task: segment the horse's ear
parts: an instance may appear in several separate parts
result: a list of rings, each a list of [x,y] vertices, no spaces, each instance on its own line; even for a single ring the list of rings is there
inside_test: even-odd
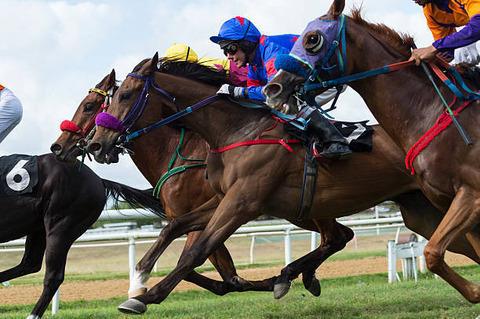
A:
[[[158,50],[153,57],[151,61],[151,66],[150,64],[151,69],[155,71],[156,69],[157,71],[158,59]]]
[[[115,70],[113,68],[109,76],[109,86],[113,86],[115,84],[116,78]]]
[[[334,0],[329,10],[328,14],[333,17],[333,21],[334,20],[339,16],[341,15],[344,9],[345,5],[345,0]]]

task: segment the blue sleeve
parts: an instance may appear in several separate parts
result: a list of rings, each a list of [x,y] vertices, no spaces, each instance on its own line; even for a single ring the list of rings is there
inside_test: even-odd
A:
[[[433,43],[433,45],[437,50],[442,51],[452,51],[457,48],[465,46],[471,44],[480,40],[480,15],[474,15],[467,24],[466,24],[464,28],[459,31],[438,40]]]

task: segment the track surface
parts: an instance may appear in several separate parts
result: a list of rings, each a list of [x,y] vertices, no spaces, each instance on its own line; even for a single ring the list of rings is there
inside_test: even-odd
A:
[[[114,280],[80,281],[66,282],[61,286],[60,295],[60,300],[63,301],[103,299],[114,297],[126,297],[129,283],[127,279],[114,279]],[[384,257],[374,257],[358,260],[336,261],[324,263],[317,271],[317,278],[323,278],[350,276],[366,274],[381,273],[387,273],[387,259]],[[0,287],[0,305],[15,305],[35,303],[40,295],[42,290],[42,285],[14,285],[7,287]],[[258,280],[271,277],[279,274],[282,267],[269,267],[265,268],[243,269],[238,271],[239,275],[247,279],[254,280]],[[469,265],[474,263],[463,256],[448,254],[446,259],[448,264],[454,266]],[[182,281],[174,291],[182,291],[201,288],[186,282]],[[205,275],[214,279],[220,280],[219,275],[214,271],[202,273]],[[152,277],[149,281],[149,287],[161,280],[161,277]],[[401,271],[401,267],[399,262],[396,269]]]

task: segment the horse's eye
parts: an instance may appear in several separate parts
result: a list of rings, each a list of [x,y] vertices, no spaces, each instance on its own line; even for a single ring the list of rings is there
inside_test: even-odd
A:
[[[124,100],[129,99],[131,95],[131,93],[122,93],[120,97],[120,102]]]
[[[324,36],[321,32],[322,31],[316,30],[318,31],[311,31],[306,34],[303,40],[303,45],[305,49],[307,54],[312,55],[319,53],[325,41]]]
[[[92,103],[88,103],[84,106],[84,110],[82,111],[87,112],[88,112],[92,110],[93,108],[93,107]]]

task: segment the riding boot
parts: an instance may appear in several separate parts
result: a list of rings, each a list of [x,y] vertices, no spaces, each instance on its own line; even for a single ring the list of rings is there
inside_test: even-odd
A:
[[[352,152],[347,143],[346,139],[342,135],[328,119],[321,115],[318,110],[315,110],[307,116],[308,123],[307,130],[308,131],[322,140],[324,144],[323,152],[320,153],[320,155],[326,158],[333,159],[345,159],[351,156]]]

